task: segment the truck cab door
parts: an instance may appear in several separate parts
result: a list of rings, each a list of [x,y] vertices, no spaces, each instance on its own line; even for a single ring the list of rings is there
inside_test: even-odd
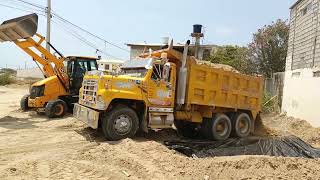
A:
[[[153,67],[152,74],[149,81],[148,86],[148,100],[152,106],[161,107],[173,107],[174,103],[174,92],[175,88],[174,85],[171,80],[172,75],[171,77],[172,70],[171,68],[167,70],[168,72],[164,71],[164,65],[156,64]],[[167,74],[167,78],[164,78],[165,73],[170,73],[168,74]]]
[[[176,69],[174,65],[164,65],[153,65],[153,71],[148,84],[148,100],[150,104],[148,111],[149,123],[149,127],[154,128],[171,128],[174,120],[174,116],[173,112],[175,96],[175,89]]]

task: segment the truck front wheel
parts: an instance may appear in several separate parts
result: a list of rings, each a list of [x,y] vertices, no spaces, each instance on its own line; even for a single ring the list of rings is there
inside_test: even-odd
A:
[[[203,123],[203,128],[202,132],[203,132],[205,137],[209,139],[211,139],[219,141],[223,141],[229,138],[232,129],[231,122],[230,118],[224,114],[217,114],[212,118],[214,119],[206,119]]]
[[[127,138],[132,138],[136,133],[138,129],[139,125],[139,120],[137,115],[135,111],[130,108],[126,106],[117,106],[112,110],[106,114],[106,115],[102,120],[102,130],[105,136],[108,140],[115,141]]]

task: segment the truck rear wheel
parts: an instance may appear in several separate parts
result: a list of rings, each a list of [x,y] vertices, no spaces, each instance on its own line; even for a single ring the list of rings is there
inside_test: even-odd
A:
[[[139,119],[135,111],[130,108],[126,106],[118,106],[114,108],[114,109],[107,113],[107,115],[103,118],[102,123],[102,130],[105,136],[108,140],[115,141],[127,138],[132,138],[136,133],[139,127]]]
[[[203,127],[202,131],[204,135],[206,138],[215,140],[219,141],[223,141],[229,138],[229,137],[231,133],[232,127],[230,118],[224,114],[217,114],[212,118],[214,119],[208,119],[203,122]]]
[[[28,100],[30,96],[28,95],[26,95],[22,97],[20,101],[20,106],[22,110],[22,111],[26,111],[30,109],[28,106]]]
[[[243,138],[249,136],[250,133],[252,128],[252,121],[250,117],[247,113],[239,113],[235,115],[233,121],[232,120],[233,126],[232,134],[237,137]]]
[[[177,130],[178,134],[182,135],[183,136],[189,138],[193,138],[197,136],[197,134],[196,125],[190,122],[185,121],[181,120],[176,120],[175,119],[174,124]]]
[[[68,107],[66,103],[62,100],[58,99],[59,100],[49,101],[47,104],[45,108],[45,114],[50,118],[60,118],[64,116],[68,110]]]

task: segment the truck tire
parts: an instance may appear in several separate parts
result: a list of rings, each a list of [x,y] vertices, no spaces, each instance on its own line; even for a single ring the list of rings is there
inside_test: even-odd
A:
[[[30,96],[31,95],[26,95],[22,97],[20,101],[20,106],[22,111],[27,111],[31,108],[28,107],[28,100]]]
[[[181,120],[176,120],[175,119],[174,124],[177,130],[178,134],[182,135],[183,137],[192,138],[196,137],[197,135],[196,125],[190,122]]]
[[[68,107],[66,103],[62,100],[58,99],[58,100],[49,101],[46,106],[45,109],[45,114],[50,118],[60,118],[64,116],[68,110]]]
[[[232,129],[232,134],[233,136],[243,138],[249,136],[250,133],[252,128],[252,121],[250,117],[247,113],[239,113],[235,115],[232,121],[233,126]]]
[[[203,134],[206,138],[218,141],[223,141],[229,138],[231,133],[232,127],[230,118],[227,115],[223,114],[217,114],[211,119],[207,119],[203,121],[203,128],[202,130]]]
[[[104,118],[102,120],[102,130],[107,140],[114,141],[116,141],[127,138],[132,138],[136,133],[139,127],[139,119],[135,111],[132,109],[126,106],[118,106],[106,114]]]

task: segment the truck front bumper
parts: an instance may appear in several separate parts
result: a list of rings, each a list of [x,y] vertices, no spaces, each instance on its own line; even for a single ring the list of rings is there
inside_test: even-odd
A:
[[[74,106],[73,115],[75,118],[85,123],[89,126],[94,129],[97,129],[98,127],[99,116],[99,112],[86,107],[79,104],[75,104]]]

